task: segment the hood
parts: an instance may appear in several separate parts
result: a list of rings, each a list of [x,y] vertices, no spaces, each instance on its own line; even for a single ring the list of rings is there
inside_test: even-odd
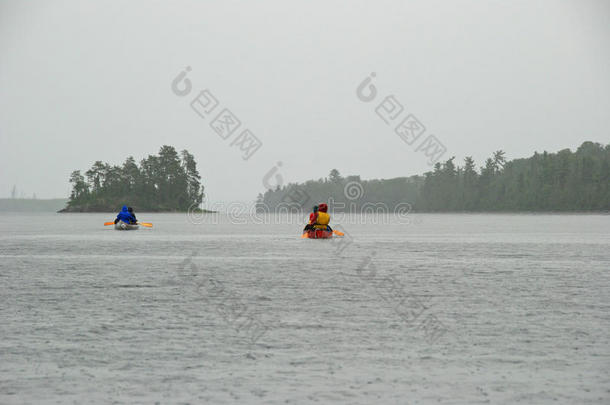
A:
[[[123,206],[122,208],[122,212],[128,212],[128,207],[127,206]]]
[[[327,204],[323,203],[321,204],[319,204],[319,211],[322,212],[326,213],[328,209],[328,208]]]

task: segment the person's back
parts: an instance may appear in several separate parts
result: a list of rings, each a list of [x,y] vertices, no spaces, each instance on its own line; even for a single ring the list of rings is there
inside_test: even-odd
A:
[[[319,208],[317,205],[313,207],[313,210],[309,217],[309,224],[313,225],[316,223],[318,215]]]
[[[319,209],[316,221],[314,227],[316,229],[320,229],[329,230],[331,229],[329,225],[330,220],[330,216],[327,212],[328,208],[327,204],[323,203],[319,205]]]
[[[117,216],[115,220],[115,225],[118,221],[122,221],[129,224],[135,223],[135,217],[130,213],[128,207],[123,205],[122,209]]]
[[[137,223],[137,219],[133,211],[133,209],[132,207],[128,207],[128,211],[131,215],[132,216],[132,220],[131,220],[133,224]]]
[[[305,226],[304,231],[310,230],[313,229],[313,228],[316,223],[318,215],[318,209],[320,208],[316,204],[313,208],[312,213],[310,213],[309,218],[309,223]]]

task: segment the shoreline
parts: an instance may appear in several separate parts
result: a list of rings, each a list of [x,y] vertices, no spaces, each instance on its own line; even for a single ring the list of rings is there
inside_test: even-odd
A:
[[[448,215],[452,214],[479,215],[486,214],[491,215],[495,214],[502,215],[512,214],[527,215],[535,215],[539,214],[554,215],[610,215],[610,210],[590,211],[560,211],[555,211],[412,211],[407,214],[396,214],[392,212],[386,213],[360,211],[356,212],[342,211],[331,211],[330,215],[404,215],[404,216],[416,214],[433,214]],[[226,212],[206,210],[188,211],[154,211],[144,210],[137,213],[160,213],[165,214],[169,213],[184,214],[194,213],[213,214],[215,213],[226,214]],[[245,212],[239,215],[246,215],[250,214],[255,215],[300,215],[309,213],[309,211],[301,211],[299,212],[253,212],[251,213]],[[54,213],[67,214],[108,213],[115,213],[118,211],[69,211],[61,210]]]
[[[180,210],[146,210],[138,211],[138,213],[175,213],[179,214],[198,213],[218,213],[218,211],[212,211],[203,209],[198,209],[196,210],[186,211]],[[55,212],[55,213],[66,214],[75,214],[98,213],[117,213],[117,210],[86,210],[78,211],[68,210],[64,209]]]

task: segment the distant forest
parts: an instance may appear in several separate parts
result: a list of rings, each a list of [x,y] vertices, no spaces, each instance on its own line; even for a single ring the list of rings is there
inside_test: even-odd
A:
[[[131,156],[126,159],[122,166],[110,165],[97,160],[83,176],[79,170],[72,172],[69,180],[72,185],[72,190],[66,208],[60,212],[110,212],[120,210],[123,205],[128,205],[139,211],[155,211],[159,212],[186,211],[191,207],[199,207],[203,198],[203,188],[193,155],[184,149],[179,156],[174,147],[165,145],[160,148],[158,155],[150,155],[141,161],[139,167]]]
[[[22,198],[11,198],[9,199],[0,199],[0,212],[56,212],[60,209],[66,206],[67,199],[44,199]]]
[[[442,163],[437,163],[433,170],[421,176],[403,177],[385,180],[361,180],[359,176],[342,177],[337,169],[333,169],[327,178],[299,183],[292,183],[258,195],[257,210],[275,210],[279,207],[299,203],[306,209],[318,202],[331,202],[331,210],[339,211],[358,210],[373,210],[377,203],[385,203],[391,211],[400,205],[410,204],[415,211],[426,212],[548,211],[610,211],[610,146],[591,142],[585,142],[574,152],[567,148],[556,153],[536,153],[531,157],[506,161],[504,152],[500,150],[493,153],[478,170],[472,157],[466,157],[462,165],[456,164],[453,157]]]

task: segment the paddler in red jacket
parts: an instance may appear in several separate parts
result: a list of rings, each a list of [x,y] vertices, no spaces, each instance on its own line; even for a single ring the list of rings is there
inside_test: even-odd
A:
[[[314,224],[315,226],[318,216],[318,211],[319,209],[318,205],[315,205],[312,210],[313,211],[309,216],[309,223],[305,226],[304,231],[306,231],[314,229]]]

